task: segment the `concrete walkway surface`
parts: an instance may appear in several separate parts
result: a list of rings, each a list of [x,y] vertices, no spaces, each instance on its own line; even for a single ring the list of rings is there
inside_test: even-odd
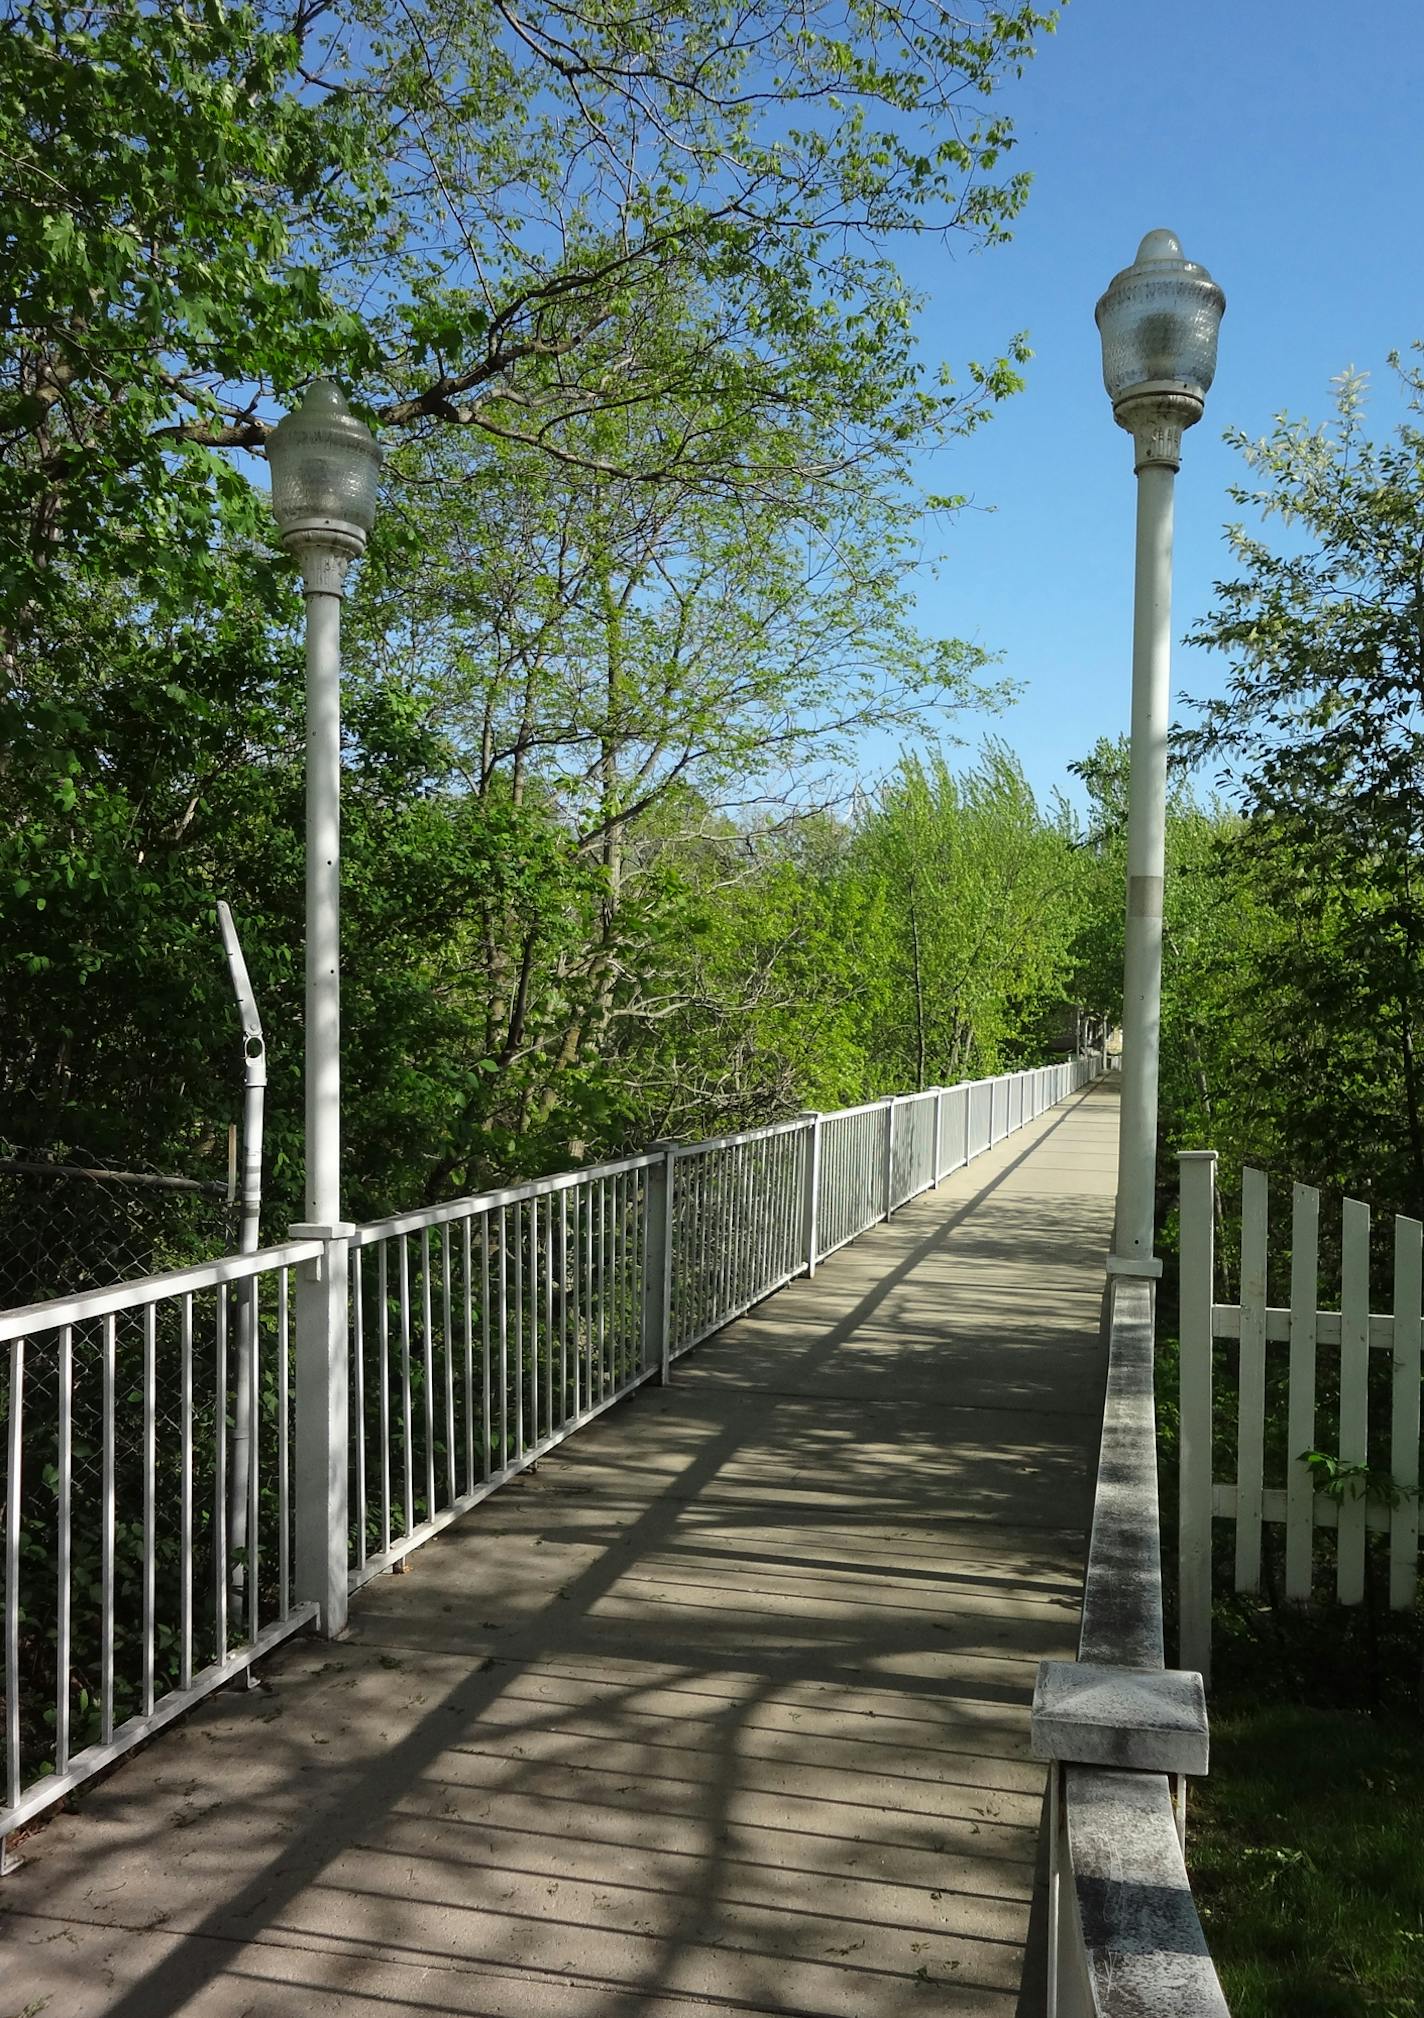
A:
[[[692,2018],[699,2013],[853,2018],[1041,2012],[1041,1960],[1024,1963],[1039,1872],[1044,1772],[1028,1758],[1028,1711],[1037,1661],[1073,1654],[1101,1406],[1100,1308],[1117,1145],[1114,1080],[1073,1097],[689,1355],[666,1390],[643,1389],[361,1594],[341,1642],[294,1641],[266,1664],[261,1688],[214,1697],[24,1845],[27,1863],[0,1886],[0,2018],[417,2018]]]

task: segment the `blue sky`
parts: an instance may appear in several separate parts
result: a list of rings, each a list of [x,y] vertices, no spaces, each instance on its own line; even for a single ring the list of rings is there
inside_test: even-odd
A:
[[[941,531],[947,562],[919,596],[923,626],[1004,652],[1004,672],[1026,686],[1019,704],[989,725],[961,719],[958,732],[974,739],[986,725],[1016,748],[1038,793],[1072,784],[1065,767],[1100,735],[1127,729],[1134,490],[1130,438],[1115,426],[1102,386],[1094,302],[1149,228],[1167,224],[1226,290],[1218,373],[1203,422],[1187,436],[1177,495],[1176,637],[1212,605],[1212,583],[1230,570],[1220,529],[1236,512],[1225,493],[1244,468],[1220,438],[1226,424],[1263,434],[1277,411],[1328,419],[1331,378],[1350,364],[1373,373],[1376,431],[1385,432],[1398,414],[1386,357],[1424,332],[1424,12],[1417,1],[1202,0],[1186,11],[1145,0],[1074,0],[1022,81],[1007,94],[1019,135],[1014,164],[1034,173],[1034,188],[1012,244],[978,255],[926,247],[901,261],[911,282],[929,297],[921,331],[926,356],[953,362],[996,354],[1011,331],[1027,326],[1035,352],[1027,388],[972,439],[929,461],[923,475],[936,490],[971,493],[976,506]],[[1177,649],[1173,692],[1217,689],[1224,669],[1200,650]]]

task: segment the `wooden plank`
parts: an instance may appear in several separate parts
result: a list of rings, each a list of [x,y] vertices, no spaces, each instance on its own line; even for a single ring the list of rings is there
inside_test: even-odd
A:
[[[1368,1353],[1370,1210],[1364,1202],[1346,1198],[1342,1207],[1342,1243],[1339,1456],[1342,1465],[1365,1464],[1368,1459]],[[1343,1605],[1357,1605],[1364,1599],[1366,1507],[1364,1491],[1351,1492],[1342,1500],[1337,1545],[1337,1597]]]
[[[1265,1173],[1249,1168],[1243,1170],[1241,1254],[1241,1331],[1238,1366],[1237,1517],[1235,1543],[1235,1586],[1238,1591],[1255,1592],[1260,1585],[1264,1470],[1264,1430],[1268,1189]]]
[[[1214,1202],[1217,1157],[1214,1151],[1186,1152],[1179,1157],[1181,1189],[1179,1557],[1179,1664],[1210,1676],[1212,1522],[1212,1303],[1214,1283]]]
[[[1420,1470],[1421,1284],[1424,1280],[1424,1225],[1411,1218],[1395,1217],[1393,1297],[1394,1333],[1390,1471],[1400,1495],[1390,1515],[1390,1608],[1411,1609],[1416,1597],[1420,1530],[1419,1474]]]
[[[1314,1479],[1301,1457],[1315,1445],[1316,1332],[1317,1328],[1319,1191],[1296,1183],[1293,1187],[1287,1474],[1287,1528],[1285,1558],[1285,1589],[1288,1600],[1306,1601],[1311,1595],[1314,1531]]]

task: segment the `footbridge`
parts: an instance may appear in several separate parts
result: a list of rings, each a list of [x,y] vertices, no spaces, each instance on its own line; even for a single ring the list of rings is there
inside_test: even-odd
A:
[[[1059,2011],[1219,2011],[1159,1776],[1083,1775],[1078,1862],[1030,1735],[1039,1663],[1075,1656],[1091,1533],[1099,1579],[1112,1584],[1138,1544],[1104,1507],[1098,1447],[1141,1426],[1140,1322],[1110,1383],[1104,1293],[1117,1134],[1115,1082],[1077,1064],[678,1149],[345,1235],[259,1255],[8,1316],[7,1747],[12,1870],[0,1888],[0,2010],[56,2018],[476,2018],[864,2018],[1045,2011],[1048,1943],[1075,1958],[1056,1991]],[[317,1391],[293,1338],[329,1324],[338,1304],[346,1380]],[[1113,1443],[1110,1500],[1136,1461]],[[1139,1825],[1158,1832],[1135,1894]]]

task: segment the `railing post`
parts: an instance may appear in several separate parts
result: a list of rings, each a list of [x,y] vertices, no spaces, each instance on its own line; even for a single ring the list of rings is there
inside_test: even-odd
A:
[[[345,1629],[348,1599],[348,1364],[348,1288],[350,1223],[325,1225],[300,1224],[290,1228],[292,1239],[321,1239],[322,1254],[297,1267],[295,1307],[295,1393],[294,1592],[298,1601],[318,1604],[320,1633],[330,1639]]]
[[[645,1170],[645,1227],[642,1332],[642,1361],[645,1372],[656,1366],[658,1385],[668,1386],[670,1378],[671,1310],[673,1266],[673,1203],[675,1158],[673,1142],[659,1142],[650,1146],[660,1159]]]
[[[893,1187],[893,1164],[895,1133],[896,1096],[891,1096],[886,1103],[883,1194],[884,1206],[881,1220],[888,1220],[892,1213]]]
[[[805,1187],[803,1224],[807,1277],[814,1276],[818,1257],[819,1223],[819,1197],[821,1162],[822,1118],[820,1112],[810,1112],[804,1118],[807,1124]]]
[[[1214,1226],[1217,1154],[1211,1150],[1180,1153],[1179,1540],[1179,1665],[1210,1679],[1211,1639],[1212,1485]]]
[[[944,1089],[936,1087],[933,1126],[932,1179],[932,1188],[938,1189],[941,1178],[941,1154]]]

